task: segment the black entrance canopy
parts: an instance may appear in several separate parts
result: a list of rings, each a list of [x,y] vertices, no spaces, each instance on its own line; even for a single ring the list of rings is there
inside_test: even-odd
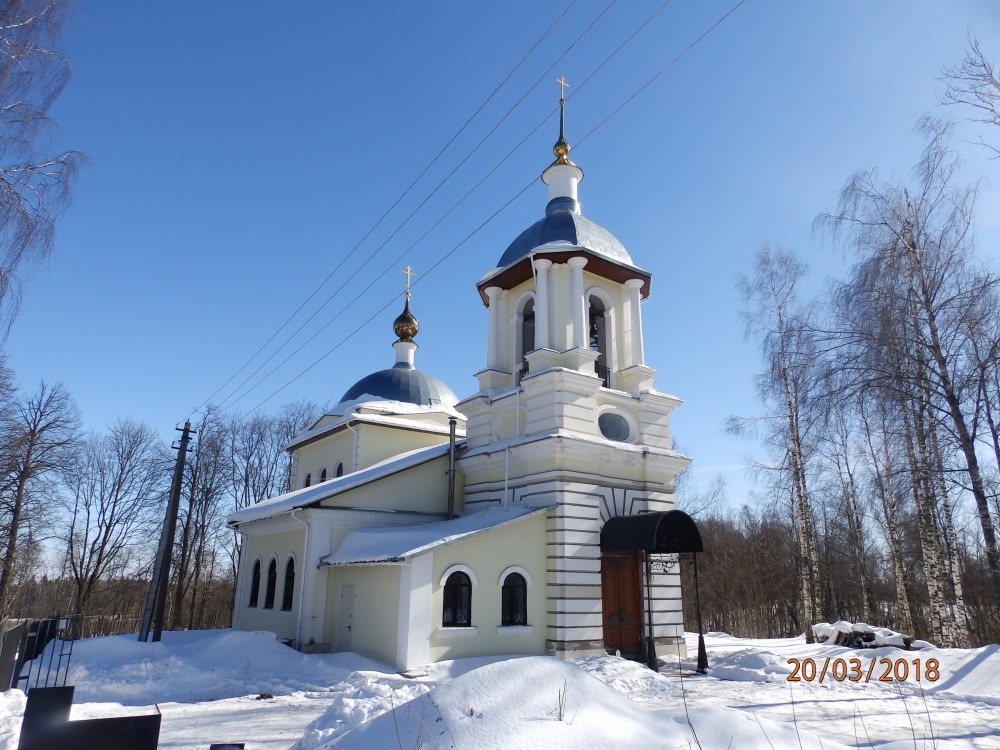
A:
[[[628,516],[617,516],[608,520],[601,531],[601,552],[636,550],[642,550],[653,553],[691,553],[703,551],[702,541],[696,524],[689,515],[679,510],[672,510]]]

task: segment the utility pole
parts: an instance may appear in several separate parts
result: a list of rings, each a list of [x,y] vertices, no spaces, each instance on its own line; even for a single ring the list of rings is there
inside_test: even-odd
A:
[[[170,563],[178,513],[188,441],[192,433],[190,421],[186,421],[183,429],[178,428],[182,433],[162,530],[149,588],[146,605],[139,633],[139,641],[148,641],[150,628],[154,626],[153,641],[160,641],[162,635],[165,605],[169,580]]]

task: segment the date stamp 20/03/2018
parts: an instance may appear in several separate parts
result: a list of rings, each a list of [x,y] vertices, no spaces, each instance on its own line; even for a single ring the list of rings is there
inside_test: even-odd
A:
[[[793,669],[786,679],[789,682],[822,682],[828,679],[838,682],[900,682],[908,680],[935,682],[940,679],[940,665],[937,659],[931,658],[925,659],[887,658],[871,659],[866,666],[860,658],[827,658],[818,661],[812,658],[798,659],[792,658],[787,660]]]

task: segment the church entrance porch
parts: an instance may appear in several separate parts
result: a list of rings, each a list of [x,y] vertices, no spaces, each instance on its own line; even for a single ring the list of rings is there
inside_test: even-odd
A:
[[[683,636],[683,620],[669,624],[663,620],[665,613],[662,606],[658,607],[653,591],[662,587],[654,579],[662,575],[677,579],[679,557],[683,555],[691,557],[695,567],[695,596],[698,603],[696,553],[703,551],[700,534],[692,518],[681,510],[611,517],[601,530],[600,544],[601,550],[602,612],[604,648],[611,653],[619,651],[623,657],[645,660],[649,667],[658,671],[657,645],[662,645],[666,634],[670,640],[681,641]],[[700,604],[698,604],[699,653],[698,658],[698,672],[708,670],[701,630]],[[663,559],[665,554],[678,562],[670,563]],[[650,555],[657,555],[660,559],[654,560]]]
[[[601,573],[603,636],[605,649],[611,653],[619,652],[624,658],[635,659],[641,658],[643,637],[642,618],[642,600],[641,557],[639,549],[613,552],[603,552],[601,556]]]

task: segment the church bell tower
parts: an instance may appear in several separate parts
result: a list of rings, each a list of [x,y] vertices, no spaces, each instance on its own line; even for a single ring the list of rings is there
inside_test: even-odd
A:
[[[465,477],[465,511],[519,505],[551,508],[546,535],[548,610],[546,650],[560,657],[604,652],[616,636],[608,632],[607,573],[602,567],[601,530],[609,518],[673,510],[675,476],[690,462],[672,449],[669,415],[681,400],[653,389],[655,371],[645,363],[641,306],[651,290],[651,275],[635,264],[623,244],[611,232],[582,214],[578,192],[584,173],[569,157],[571,148],[565,137],[565,97],[560,97],[560,135],[553,149],[555,159],[540,175],[549,192],[544,216],[519,235],[501,255],[498,263],[476,285],[488,315],[486,366],[477,375],[480,391],[455,407],[467,416],[467,443],[458,464]],[[683,647],[678,575],[658,576],[647,606],[658,650],[675,652]]]

